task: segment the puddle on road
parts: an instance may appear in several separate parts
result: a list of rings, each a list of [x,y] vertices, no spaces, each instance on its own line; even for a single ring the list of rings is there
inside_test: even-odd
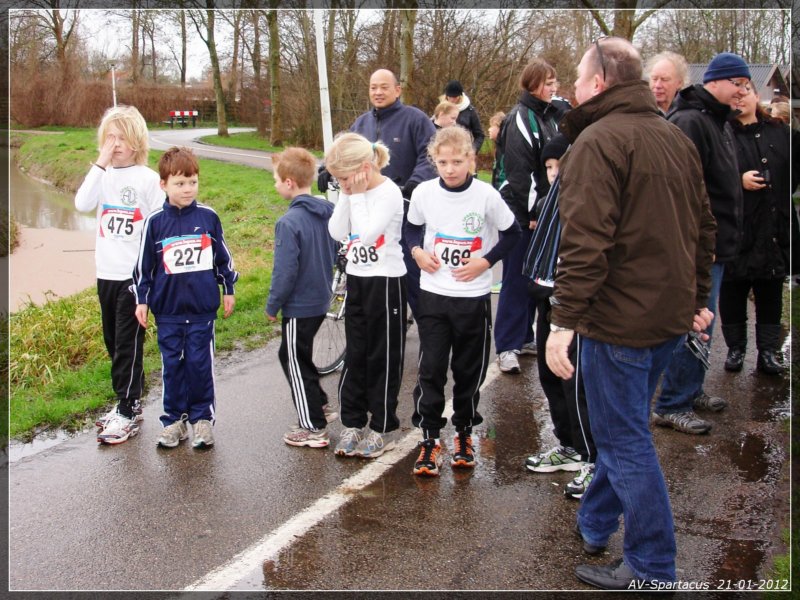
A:
[[[782,450],[770,442],[766,442],[761,435],[750,433],[741,433],[737,439],[720,442],[718,450],[730,458],[743,480],[749,482],[760,482],[772,484],[776,482],[780,472],[780,467],[784,459]]]
[[[23,458],[35,455],[43,451],[54,447],[61,443],[70,439],[81,433],[80,431],[71,433],[63,430],[58,430],[48,433],[39,435],[30,442],[25,443],[13,441],[9,442],[9,462],[13,463]]]
[[[725,553],[725,559],[718,568],[711,583],[716,585],[720,581],[730,581],[734,584],[739,581],[758,581],[758,570],[764,561],[766,550],[769,546],[769,542],[753,540],[740,540],[734,539],[728,541]]]

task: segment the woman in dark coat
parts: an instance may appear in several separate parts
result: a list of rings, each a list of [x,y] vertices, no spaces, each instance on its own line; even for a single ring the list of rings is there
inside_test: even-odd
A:
[[[744,192],[743,231],[740,253],[737,259],[726,264],[719,302],[719,309],[724,337],[729,349],[725,366],[728,371],[742,370],[747,341],[747,300],[751,289],[754,295],[756,315],[756,345],[758,350],[757,369],[768,374],[780,374],[784,368],[780,360],[782,299],[784,280],[790,273],[790,228],[799,239],[797,215],[792,204],[792,195],[798,181],[790,161],[790,128],[782,122],[769,116],[761,106],[756,92],[752,91],[736,106],[741,112],[733,123],[737,150],[737,156]]]

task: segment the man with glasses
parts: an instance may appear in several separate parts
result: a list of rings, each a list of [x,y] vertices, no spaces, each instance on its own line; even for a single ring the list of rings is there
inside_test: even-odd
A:
[[[687,87],[679,92],[667,117],[689,137],[699,152],[703,168],[703,176],[711,204],[711,210],[717,222],[717,233],[714,264],[712,268],[712,285],[708,308],[715,314],[725,263],[737,257],[742,229],[743,193],[737,162],[733,131],[729,122],[735,115],[734,107],[748,92],[751,76],[748,66],[740,56],[730,53],[722,53],[715,56],[706,69],[703,79],[704,83]],[[676,351],[665,373],[661,391],[656,401],[652,417],[654,424],[688,434],[700,434],[709,432],[713,424],[695,414],[695,410],[718,412],[727,406],[727,401],[722,398],[710,396],[703,389],[706,369],[698,358],[682,344]],[[707,332],[711,336],[714,324],[713,320]]]
[[[703,185],[701,163],[691,141],[660,115],[654,98],[642,76],[642,59],[629,41],[613,37],[599,40],[586,51],[579,65],[574,91],[579,105],[563,117],[561,129],[572,144],[560,164],[559,212],[562,229],[546,353],[547,364],[557,376],[567,379],[575,372],[567,353],[576,332],[580,336],[577,341],[591,429],[597,451],[594,478],[583,495],[576,528],[587,554],[601,553],[625,516],[623,557],[610,565],[580,565],[575,569],[578,579],[602,589],[645,589],[653,582],[674,582],[676,550],[673,519],[668,493],[649,427],[649,404],[661,373],[690,328],[700,333],[712,320],[707,305],[714,240],[714,222]]]

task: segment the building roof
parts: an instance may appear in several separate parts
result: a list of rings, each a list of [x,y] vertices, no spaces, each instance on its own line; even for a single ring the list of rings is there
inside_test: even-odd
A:
[[[785,77],[779,64],[749,64],[752,80],[760,97],[763,102],[769,102],[774,96],[779,94],[789,96],[789,91]],[[702,84],[703,75],[707,69],[708,63],[693,63],[689,65],[689,72],[688,76],[691,84]],[[778,94],[774,91],[779,90]]]

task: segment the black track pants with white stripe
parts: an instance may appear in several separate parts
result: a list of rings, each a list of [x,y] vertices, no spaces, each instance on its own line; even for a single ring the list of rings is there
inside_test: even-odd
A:
[[[312,359],[313,340],[325,317],[325,315],[303,318],[282,318],[282,338],[278,356],[291,390],[292,399],[298,415],[298,423],[302,428],[314,431],[324,429],[327,424],[322,408],[328,401],[327,395],[320,385],[318,373]]]
[[[348,275],[345,326],[347,347],[344,367],[339,386],[340,411],[342,424],[346,427],[362,428],[368,424],[372,430],[382,433],[390,432],[399,428],[399,420],[396,413],[403,371],[406,331],[406,277],[363,277]]]
[[[416,318],[420,340],[420,352],[418,378],[413,394],[414,404],[413,424],[423,430],[423,438],[439,438],[441,428],[448,423],[443,416],[445,404],[444,389],[447,378],[448,364],[452,350],[452,360],[450,364],[453,374],[453,413],[452,422],[457,431],[471,431],[472,427],[481,423],[483,419],[477,409],[480,395],[479,390],[485,378],[488,367],[491,344],[491,305],[488,297],[474,298],[463,298],[444,296],[421,290]]]
[[[136,305],[134,295],[130,289],[132,279],[121,281],[97,279],[98,296],[101,309],[102,326],[105,345],[111,360],[111,379],[120,412],[127,417],[133,417],[132,407],[139,401],[142,394],[144,381],[143,360],[143,348],[145,333],[135,316]]]

